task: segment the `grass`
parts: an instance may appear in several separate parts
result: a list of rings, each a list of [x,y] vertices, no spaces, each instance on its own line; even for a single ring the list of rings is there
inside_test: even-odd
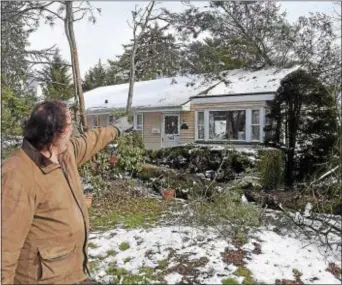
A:
[[[130,247],[129,243],[125,242],[122,242],[119,247],[120,250],[123,251],[124,251],[130,248]]]
[[[120,281],[120,284],[147,284],[151,282],[152,281],[158,281],[161,283],[165,283],[165,281],[161,273],[155,274],[154,273],[155,269],[147,267],[143,267],[139,269],[139,274],[141,275],[135,274],[133,274],[122,268],[117,268],[114,264],[110,264],[106,271],[107,276],[108,275],[113,276],[113,277],[110,283],[113,284],[118,284]]]
[[[247,235],[243,232],[241,231],[237,231],[234,235],[234,240],[237,244],[242,245],[246,244],[248,241]]]
[[[246,268],[242,266],[241,266],[234,272],[234,276],[235,275],[239,276],[244,277],[242,284],[247,285],[251,285],[256,284],[256,281],[253,279],[251,271]]]
[[[298,279],[303,275],[298,269],[294,268],[292,271],[293,275],[296,279]]]
[[[218,228],[223,236],[226,237],[232,238],[239,244],[243,244],[247,242],[248,234],[250,230],[259,226],[260,222],[259,218],[261,214],[261,210],[253,205],[247,204],[247,205],[241,202],[241,195],[236,191],[227,193],[214,194],[210,203],[199,197],[198,200],[192,202],[190,205],[193,210],[194,215],[190,217],[183,217],[190,223],[196,223],[203,226],[208,226]],[[227,222],[229,222],[229,226],[227,227]]]
[[[89,242],[88,245],[89,248],[94,249],[98,248],[99,246],[92,242]]]
[[[109,265],[106,270],[106,274],[109,275],[114,275],[118,276],[125,275],[128,273],[124,268],[117,268],[115,264],[109,264]]]
[[[168,259],[162,259],[164,260],[159,260],[158,263],[158,267],[163,270],[167,268],[169,264]]]
[[[146,275],[153,275],[153,274],[155,270],[154,268],[150,267],[143,267],[139,269],[139,273]]]
[[[95,257],[97,260],[101,261],[105,259],[107,257],[105,256],[99,255]]]
[[[107,256],[116,256],[117,254],[118,253],[114,250],[108,250],[107,252]]]
[[[99,270],[99,265],[96,261],[92,261],[88,263],[88,266],[91,273],[94,274]]]
[[[234,278],[224,278],[226,279],[222,279],[221,283],[224,285],[237,285],[240,283]]]
[[[158,282],[164,284],[166,283],[164,279],[165,272],[161,272],[155,273],[155,269],[151,267],[143,267],[139,269],[139,273],[143,275],[147,281],[160,281]]]
[[[124,259],[124,263],[127,263],[133,259],[130,257],[128,257]]]
[[[127,197],[110,202],[110,207],[103,205],[103,201],[96,200],[95,196],[93,203],[94,207],[89,210],[90,215],[91,225],[94,230],[104,229],[119,225],[119,224],[128,229],[141,228],[153,228],[162,217],[165,210],[169,206],[161,202],[154,200],[156,199],[137,197]],[[111,210],[115,208],[115,211]]]

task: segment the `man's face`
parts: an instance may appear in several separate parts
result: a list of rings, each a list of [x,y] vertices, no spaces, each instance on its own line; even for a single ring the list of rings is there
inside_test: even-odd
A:
[[[64,131],[59,138],[56,143],[56,145],[59,149],[60,154],[61,153],[65,151],[67,149],[68,145],[72,132],[73,129],[72,124],[71,116],[69,111],[67,111],[66,114],[66,126],[64,130]]]

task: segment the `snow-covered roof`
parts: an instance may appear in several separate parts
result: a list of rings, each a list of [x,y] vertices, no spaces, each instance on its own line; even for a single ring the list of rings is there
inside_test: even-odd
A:
[[[207,84],[200,84],[198,79],[197,82],[194,86],[188,86],[196,77],[186,77],[178,76],[173,78],[165,78],[146,81],[136,82],[134,86],[134,91],[132,107],[134,108],[143,107],[156,107],[179,106],[187,102],[191,96],[194,96],[207,88]],[[126,84],[114,85],[110,86],[100,87],[84,93],[85,105],[85,109],[106,107],[107,108],[126,108],[129,84]],[[105,103],[106,99],[108,103]]]
[[[299,68],[296,66],[288,69],[283,69],[271,68],[254,71],[239,69],[231,70],[224,73],[225,80],[228,84],[220,80],[210,82],[206,80],[201,76],[190,76],[192,77],[179,76],[172,78],[166,78],[139,82],[135,82],[132,108],[155,108],[180,106],[188,102],[190,98],[199,95],[203,96],[233,94],[250,93],[275,92],[278,88],[280,84],[280,80],[290,73]],[[129,84],[124,84],[100,87],[84,93],[85,103],[86,110],[100,108],[126,108]]]
[[[280,81],[288,74],[294,71],[300,67],[295,65],[294,67],[286,69],[281,69],[273,67],[256,71],[252,71],[243,69],[238,69],[232,70],[225,72],[225,79],[228,80],[228,86],[226,83],[222,82],[209,91],[206,95],[223,95],[230,94],[261,93],[276,92],[276,91],[280,85]]]

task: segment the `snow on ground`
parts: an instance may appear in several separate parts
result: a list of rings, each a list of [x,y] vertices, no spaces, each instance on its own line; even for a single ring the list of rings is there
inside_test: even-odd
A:
[[[164,271],[164,280],[169,284],[184,283],[221,284],[223,279],[233,278],[242,283],[243,277],[234,276],[236,266],[223,260],[223,254],[228,251],[238,250],[229,240],[222,239],[214,229],[201,230],[184,226],[166,226],[149,229],[139,229],[129,230],[118,228],[103,233],[95,232],[90,234],[90,242],[99,247],[88,249],[92,261],[99,257],[99,269],[94,277],[98,280],[104,282],[109,282],[111,278],[106,272],[106,268],[112,264],[119,268],[123,268],[134,274],[139,274],[139,270],[143,267],[154,268],[157,273],[161,271],[158,265],[162,260],[167,261],[167,265]],[[342,283],[327,270],[330,261],[341,267],[340,255],[330,250],[322,251],[321,247],[314,241],[293,235],[275,232],[269,228],[263,227],[253,234],[245,245],[240,248],[244,251],[245,267],[251,271],[254,279],[258,282],[275,284],[277,279],[295,280],[293,270],[297,270],[302,273],[301,280],[306,284],[338,284]],[[120,250],[120,246],[124,243],[129,243],[129,248],[125,250]],[[261,252],[255,252],[256,244],[260,246]],[[113,256],[107,253],[113,249],[117,254]],[[193,267],[192,272],[184,273],[185,268],[189,269]],[[182,265],[183,271],[179,269]]]
[[[22,139],[24,139],[20,136],[9,136],[7,137],[3,137],[1,140],[1,142],[2,148],[15,147],[20,146],[22,143]]]
[[[138,274],[140,268],[145,267],[157,268],[159,261],[168,260],[168,269],[179,265],[179,256],[186,256],[189,262],[198,261],[204,257],[203,265],[200,270],[202,272],[197,276],[197,280],[201,283],[212,284],[220,283],[221,279],[232,274],[236,268],[234,265],[228,265],[222,262],[221,254],[228,248],[233,249],[235,248],[226,241],[218,238],[217,234],[209,229],[205,232],[194,228],[172,226],[149,229],[137,229],[133,230],[117,229],[103,233],[94,233],[90,235],[90,241],[100,247],[89,249],[89,255],[94,258],[96,256],[106,256],[108,251],[111,250],[118,252],[116,256],[110,256],[101,261],[101,268],[96,276],[96,278],[104,282],[109,282],[110,278],[106,273],[106,266],[111,262],[115,261],[117,267],[126,269],[134,274]],[[173,284],[181,278],[180,274],[176,272],[171,272],[166,277],[167,284]],[[119,250],[120,245],[125,242],[129,244],[129,249],[122,251]],[[131,259],[127,262],[130,257]]]
[[[256,280],[262,281],[268,284],[274,284],[276,279],[285,279],[289,280],[294,279],[293,272],[293,268],[302,273],[301,280],[306,284],[340,284],[342,283],[326,270],[330,261],[340,264],[340,260],[336,258],[332,252],[324,254],[317,245],[293,237],[280,235],[272,231],[265,230],[257,234],[255,238],[251,239],[245,248],[253,248],[253,242],[260,240],[262,254],[254,254],[248,262],[246,266],[253,274]]]

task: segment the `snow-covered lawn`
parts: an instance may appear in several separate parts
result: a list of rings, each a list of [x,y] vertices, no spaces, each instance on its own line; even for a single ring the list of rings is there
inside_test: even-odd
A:
[[[269,227],[261,227],[250,237],[248,242],[239,249],[228,239],[221,238],[215,229],[209,228],[202,230],[187,226],[163,226],[147,229],[126,229],[119,227],[103,232],[91,232],[90,237],[89,253],[94,277],[99,281],[104,282],[129,283],[162,283],[175,284],[179,283],[206,284],[229,284],[226,278],[234,278],[240,285],[246,278],[237,273],[239,267],[250,272],[254,282],[272,284],[284,279],[294,281],[298,278],[305,284],[341,284],[340,280],[327,270],[331,262],[341,268],[341,254],[335,251],[320,247],[317,242],[302,237],[298,238],[293,235],[275,232]]]

